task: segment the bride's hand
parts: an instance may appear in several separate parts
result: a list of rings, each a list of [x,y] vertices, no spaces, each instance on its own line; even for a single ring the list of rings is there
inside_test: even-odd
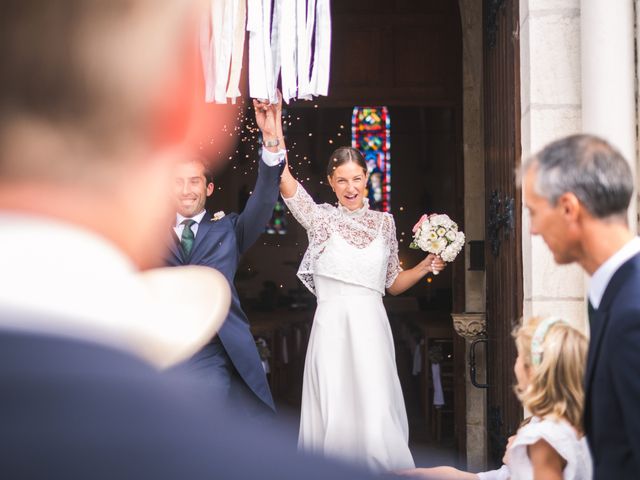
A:
[[[445,268],[446,264],[440,257],[434,254],[429,254],[425,260],[426,263],[430,272],[434,273],[442,271]]]

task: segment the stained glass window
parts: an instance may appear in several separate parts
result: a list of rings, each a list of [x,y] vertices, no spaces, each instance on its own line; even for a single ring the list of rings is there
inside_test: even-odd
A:
[[[391,175],[390,152],[390,119],[387,107],[354,107],[352,118],[352,146],[362,152],[368,165],[369,177],[367,188],[370,208],[380,211],[389,212],[391,207]]]

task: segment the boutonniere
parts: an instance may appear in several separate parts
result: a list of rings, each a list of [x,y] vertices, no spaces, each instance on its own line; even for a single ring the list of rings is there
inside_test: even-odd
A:
[[[222,219],[225,215],[224,211],[218,211],[213,214],[211,221],[217,221]]]

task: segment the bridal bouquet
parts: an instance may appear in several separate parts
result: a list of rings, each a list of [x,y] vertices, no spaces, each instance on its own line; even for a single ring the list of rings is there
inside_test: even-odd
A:
[[[446,214],[432,214],[431,216],[423,215],[413,228],[414,235],[413,240],[409,246],[413,249],[420,249],[426,252],[436,254],[446,262],[452,262],[460,252],[465,242],[465,237],[464,233],[458,230],[457,224],[450,219]],[[439,272],[433,272],[435,276]]]

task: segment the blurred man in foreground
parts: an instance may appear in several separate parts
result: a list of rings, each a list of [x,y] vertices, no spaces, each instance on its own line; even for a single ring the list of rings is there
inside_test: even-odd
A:
[[[166,226],[171,219],[170,179],[180,140],[188,125],[188,93],[191,88],[190,52],[194,21],[193,3],[180,0],[3,0],[0,17],[0,360],[0,471],[3,478],[125,479],[212,478],[362,478],[358,474],[312,459],[301,460],[282,448],[277,437],[266,438],[205,403],[187,377],[161,375],[157,369],[184,359],[210,338],[230,304],[226,282],[210,268],[139,273],[160,261]]]

